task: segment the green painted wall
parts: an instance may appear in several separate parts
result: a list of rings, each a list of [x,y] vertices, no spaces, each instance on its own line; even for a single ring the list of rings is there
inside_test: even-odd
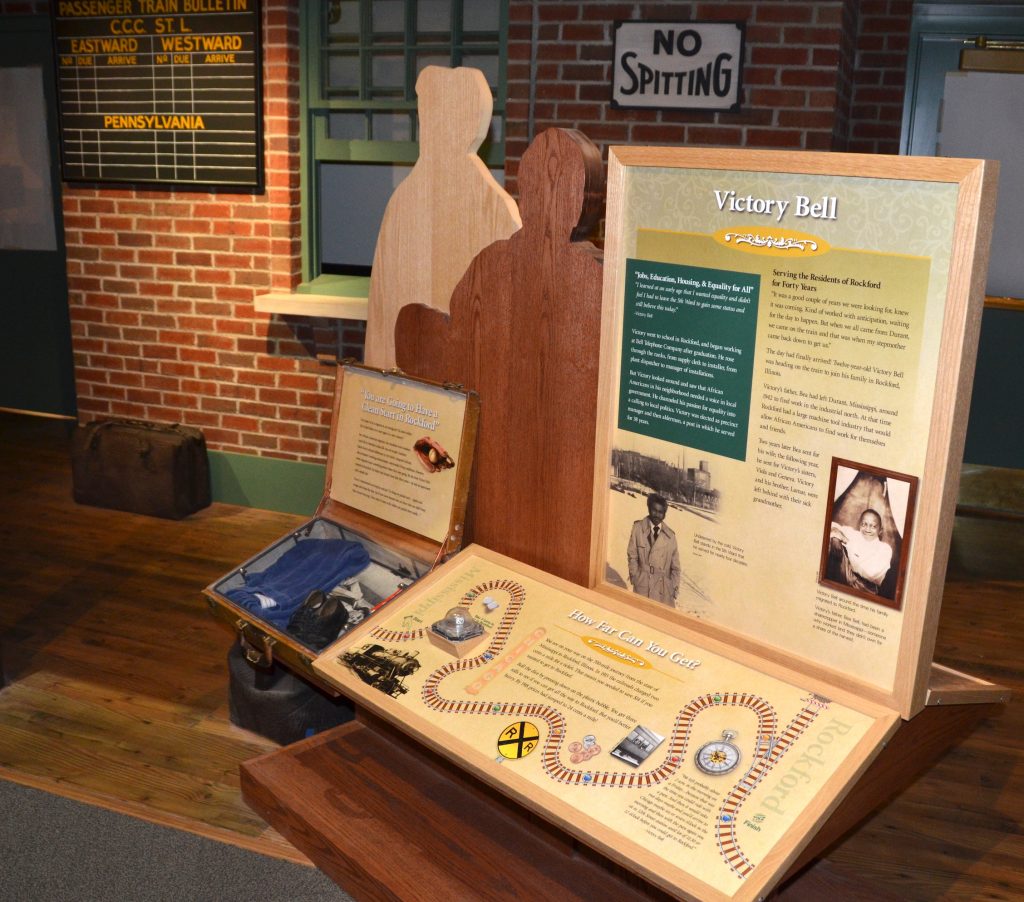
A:
[[[210,467],[212,496],[215,501],[268,510],[311,516],[323,496],[326,477],[326,466],[322,465],[216,451],[208,453]]]

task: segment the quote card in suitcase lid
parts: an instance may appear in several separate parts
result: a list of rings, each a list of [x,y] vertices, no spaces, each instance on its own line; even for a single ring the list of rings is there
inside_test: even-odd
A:
[[[339,367],[335,393],[325,492],[313,518],[205,589],[213,613],[235,626],[250,662],[268,667],[275,659],[324,685],[311,668],[312,659],[329,644],[372,615],[389,600],[432,569],[437,561],[460,548],[479,408],[476,393],[347,362]]]

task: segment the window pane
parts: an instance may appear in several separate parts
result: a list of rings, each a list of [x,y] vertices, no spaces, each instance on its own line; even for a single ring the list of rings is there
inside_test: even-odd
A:
[[[328,119],[328,134],[331,139],[340,140],[365,140],[368,136],[366,114],[358,112],[356,113],[332,113]]]
[[[0,68],[0,193],[0,250],[57,250],[50,171],[50,158],[46,127],[46,107],[42,69],[38,66]]]
[[[413,135],[411,115],[407,113],[375,113],[372,120],[372,140],[403,141],[413,141]]]
[[[451,59],[449,54],[440,55],[432,53],[430,54],[422,54],[417,57],[417,75],[428,66],[440,66],[446,68],[451,67]]]
[[[501,0],[463,0],[463,30],[467,32],[478,31],[498,31],[500,24],[500,6]]]
[[[392,88],[404,92],[405,80],[405,60],[404,55],[396,54],[374,54],[372,62],[372,83],[373,87],[372,96],[381,96],[379,89]]]
[[[494,56],[467,55],[463,57],[462,64],[467,67],[476,68],[482,71],[493,93],[496,93],[499,79],[498,67],[498,59]]]
[[[427,31],[442,32],[447,36],[451,29],[451,0],[422,0],[417,5],[417,32]]]
[[[387,202],[396,187],[412,169],[411,165],[373,164],[322,164],[321,169],[322,186],[321,197],[321,241],[323,266],[338,269],[357,269],[371,266],[378,232]]]
[[[374,0],[372,7],[372,28],[375,33],[386,32],[404,32],[404,20],[405,4],[404,0]]]
[[[330,54],[328,58],[328,88],[333,90],[346,88],[353,93],[357,93],[360,82],[359,71],[359,57],[354,55]]]
[[[329,38],[345,38],[357,40],[360,32],[359,7],[358,0],[336,0],[330,8],[338,10],[338,19],[334,20],[329,11],[328,16],[328,32]]]

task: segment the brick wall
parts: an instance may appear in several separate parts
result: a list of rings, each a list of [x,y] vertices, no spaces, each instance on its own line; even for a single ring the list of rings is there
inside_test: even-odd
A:
[[[859,25],[856,38],[856,76],[853,95],[849,149],[854,152],[895,154],[899,152],[910,28],[913,0],[863,0],[859,4]]]
[[[630,3],[601,0],[562,3],[557,0],[510,0],[507,170],[512,176],[532,136],[552,125],[578,127],[605,151],[609,144],[632,143],[738,146],[781,149],[844,150],[873,139],[877,132],[899,134],[910,3],[892,0],[858,3],[854,0],[763,2],[724,0],[718,2]],[[734,20],[747,22],[742,111],[735,113],[617,110],[610,107],[614,21],[620,19],[657,20]],[[884,150],[889,146],[882,142],[871,149]],[[877,55],[873,49],[885,30]]]
[[[263,0],[265,192],[260,195],[179,191],[118,190],[64,184],[63,200],[76,389],[81,422],[112,414],[202,427],[212,449],[319,462],[326,457],[334,370],[317,363],[316,352],[335,353],[339,337],[333,321],[254,313],[253,297],[269,290],[291,290],[300,279],[300,245],[298,165],[298,18],[294,5],[278,0]],[[0,13],[47,12],[47,3],[2,3]],[[347,337],[359,352],[361,333]]]
[[[201,426],[212,449],[315,462],[325,460],[333,370],[316,363],[316,352],[361,353],[361,327],[332,321],[256,314],[251,301],[261,292],[291,289],[299,280],[300,222],[298,187],[298,13],[286,0],[264,0],[264,126],[266,189],[262,195],[98,189],[64,185],[64,203],[77,394],[82,421],[114,414]],[[911,0],[631,3],[609,1],[510,0],[509,89],[507,138],[509,186],[531,136],[550,126],[578,127],[600,145],[629,142],[894,152],[898,147]],[[743,108],[739,113],[687,113],[611,109],[612,23],[617,19],[692,19],[745,20],[747,29]],[[48,3],[0,1],[0,15],[47,13]],[[536,62],[535,89],[531,96],[531,63]]]

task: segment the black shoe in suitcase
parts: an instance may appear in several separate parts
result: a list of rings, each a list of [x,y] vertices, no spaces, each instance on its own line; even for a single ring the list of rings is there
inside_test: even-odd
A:
[[[91,423],[77,428],[72,441],[73,498],[79,503],[172,519],[180,519],[209,505],[211,500],[209,466],[204,436],[197,428],[131,420],[113,419]]]

